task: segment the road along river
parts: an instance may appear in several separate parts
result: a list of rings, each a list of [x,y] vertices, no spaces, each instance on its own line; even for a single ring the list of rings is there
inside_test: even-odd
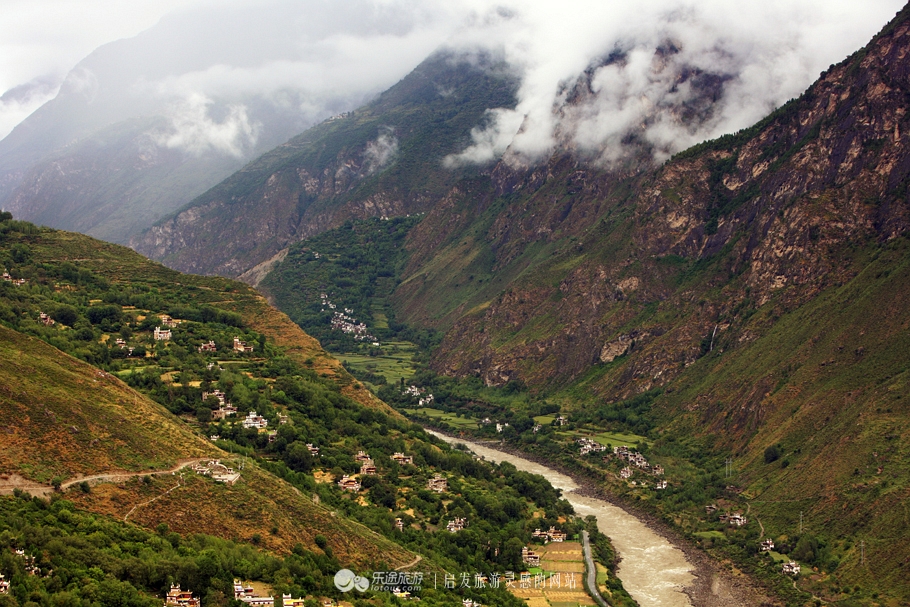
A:
[[[447,436],[428,429],[430,433],[451,444],[463,444],[476,454],[490,461],[511,463],[520,470],[542,475],[555,487],[562,490],[564,498],[570,502],[579,516],[595,515],[599,530],[608,536],[622,559],[617,574],[626,589],[641,607],[691,607],[692,603],[682,589],[695,581],[693,566],[682,551],[630,513],[603,500],[578,494],[579,485],[570,477],[538,463],[479,444]]]

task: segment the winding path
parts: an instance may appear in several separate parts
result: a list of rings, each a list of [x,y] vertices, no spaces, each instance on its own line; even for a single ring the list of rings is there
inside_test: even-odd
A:
[[[163,493],[151,499],[141,503],[134,505],[128,513],[124,517],[123,521],[127,522],[130,515],[132,515],[134,511],[140,507],[147,505],[167,495],[182,486],[183,475],[178,475],[177,484]]]
[[[410,568],[416,565],[421,561],[423,557],[421,555],[417,555],[415,559],[408,563],[395,568],[398,571]]]
[[[87,476],[78,476],[60,484],[60,490],[64,490],[84,482],[91,484],[97,484],[103,482],[124,482],[134,477],[172,474],[186,467],[196,463],[210,461],[211,457],[178,460],[177,464],[173,467],[165,470],[154,470],[135,472],[113,472]],[[0,495],[12,494],[15,489],[20,489],[34,496],[41,497],[46,497],[54,493],[54,487],[29,480],[14,474],[0,480]]]

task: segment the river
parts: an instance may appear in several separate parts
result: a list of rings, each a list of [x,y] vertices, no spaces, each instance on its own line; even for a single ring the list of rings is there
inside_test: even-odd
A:
[[[562,490],[564,498],[570,502],[579,516],[595,515],[600,531],[608,536],[622,559],[617,574],[625,588],[641,607],[691,607],[691,602],[682,589],[694,581],[693,568],[682,551],[652,529],[644,522],[626,511],[603,500],[578,494],[579,485],[570,477],[538,463],[473,442],[444,435],[428,429],[427,431],[451,444],[463,444],[476,454],[490,461],[511,463],[520,470],[542,475],[555,487]]]

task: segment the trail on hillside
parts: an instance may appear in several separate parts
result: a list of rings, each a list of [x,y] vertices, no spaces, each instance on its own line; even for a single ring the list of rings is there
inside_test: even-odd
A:
[[[398,571],[410,568],[414,566],[422,560],[422,555],[417,555],[415,559],[408,563],[395,568]]]
[[[182,474],[177,476],[177,484],[163,493],[147,501],[134,505],[124,517],[123,521],[128,523],[128,518],[132,515],[134,511],[140,507],[150,504],[159,499],[166,496],[173,491],[181,487],[183,478]]]
[[[195,458],[183,460],[178,460],[178,464],[169,469],[163,470],[134,472],[134,473],[125,472],[107,473],[96,475],[81,477],[77,477],[60,485],[61,490],[66,489],[82,482],[90,482],[94,481],[101,482],[107,481],[112,482],[122,482],[138,476],[147,476],[171,474],[193,464],[212,460],[214,458],[208,457],[203,458]]]
[[[212,460],[212,457],[179,460],[174,467],[164,470],[154,470],[135,472],[114,472],[85,476],[78,476],[60,484],[61,491],[84,482],[95,484],[102,482],[124,482],[134,477],[172,474],[188,466],[198,463]],[[37,497],[47,497],[54,492],[54,487],[24,478],[13,473],[5,478],[0,478],[0,495],[12,494],[17,488]]]

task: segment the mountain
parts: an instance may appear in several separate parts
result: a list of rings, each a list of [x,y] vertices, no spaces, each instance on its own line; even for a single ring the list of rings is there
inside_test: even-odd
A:
[[[183,271],[236,276],[273,257],[292,242],[336,226],[351,218],[413,214],[427,211],[456,184],[479,173],[476,169],[443,170],[443,157],[457,151],[468,142],[471,129],[482,119],[487,108],[512,104],[517,80],[492,56],[466,57],[442,50],[428,58],[410,74],[367,106],[320,124],[261,157],[129,243],[133,249]]]
[[[135,37],[104,44],[79,62],[67,75],[55,97],[40,107],[0,142],[0,207],[13,212],[17,218],[87,233],[109,241],[123,242],[184,205],[267,150],[316,123],[364,103],[417,63],[392,68],[373,55],[349,56],[341,41],[344,35],[367,28],[366,36],[382,37],[388,26],[368,23],[375,8],[356,1],[331,14],[308,6],[278,1],[265,12],[258,7],[222,7],[215,16],[208,8],[179,10]],[[328,89],[322,72],[330,70],[336,82]],[[370,75],[352,79],[348,72],[366,68]],[[408,23],[398,22],[396,36],[407,35]],[[377,40],[377,51],[382,53],[384,40]],[[12,89],[9,96],[25,93]]]
[[[375,200],[400,200],[401,192],[431,191],[363,179],[357,187],[335,177],[345,160],[362,155],[376,128],[353,144],[335,137],[352,131],[360,111],[336,126],[330,122],[298,140],[329,145],[335,164],[309,165],[290,158],[280,170],[279,150],[261,159],[262,171],[239,174],[178,215],[154,229],[137,245],[172,263],[204,272],[239,273],[275,255],[291,241],[357,217],[419,211],[426,213],[404,241],[408,256],[391,299],[398,321],[445,332],[430,364],[436,372],[494,387],[525,384],[540,397],[558,401],[573,421],[635,431],[653,442],[651,450],[691,481],[649,506],[698,540],[728,537],[704,526],[704,507],[713,499],[747,510],[760,522],[720,553],[725,559],[755,551],[759,537],[773,537],[818,571],[800,581],[805,589],[826,600],[842,600],[850,593],[901,601],[910,596],[903,574],[910,555],[900,539],[910,482],[906,469],[906,357],[910,312],[905,304],[910,254],[910,160],[905,109],[909,86],[910,9],[905,8],[863,49],[825,71],[807,91],[750,128],[685,150],[659,167],[597,168],[563,149],[541,165],[498,164],[462,175],[436,172],[418,179],[436,179],[440,189],[420,204],[374,207]],[[280,257],[262,284],[284,284],[296,310],[314,305],[293,292],[295,266],[310,267],[311,240]],[[727,481],[692,467],[710,458],[727,458],[736,481]],[[305,197],[300,175],[312,176],[315,165],[341,187],[323,195],[326,179],[312,181],[316,203]],[[295,200],[305,200],[307,223],[282,224]],[[518,443],[526,449],[541,443],[529,426]],[[322,200],[346,212],[310,210]],[[866,563],[875,554],[875,571]]]

